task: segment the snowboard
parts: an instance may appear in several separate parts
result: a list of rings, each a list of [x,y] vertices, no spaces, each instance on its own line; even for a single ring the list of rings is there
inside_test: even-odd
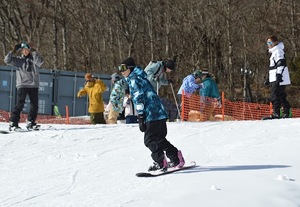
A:
[[[21,129],[13,130],[0,130],[0,134],[8,134],[12,133],[27,132],[31,132],[29,130],[20,128]]]
[[[267,117],[262,117],[262,120],[268,120],[279,119],[277,118],[273,118],[270,116],[265,116]]]
[[[169,168],[165,171],[159,170],[151,172],[142,172],[136,173],[136,176],[139,177],[156,177],[169,174],[180,171],[191,169],[197,166],[196,164],[197,163],[193,161],[188,164],[185,164],[183,167],[179,168]]]
[[[9,132],[5,130],[0,130],[0,134],[8,134]]]
[[[40,129],[41,125],[35,125],[31,128],[27,128],[28,131],[38,131]]]
[[[23,132],[38,131],[40,129],[41,125],[35,125],[32,129],[28,128],[24,129],[25,128],[19,128],[12,130],[10,127],[9,130],[5,131],[7,130],[0,130],[0,134],[8,134],[12,132]]]
[[[293,117],[282,118],[284,117],[277,118],[274,118],[270,116],[265,116],[267,117],[262,117],[262,120],[273,120],[284,119],[288,119]]]

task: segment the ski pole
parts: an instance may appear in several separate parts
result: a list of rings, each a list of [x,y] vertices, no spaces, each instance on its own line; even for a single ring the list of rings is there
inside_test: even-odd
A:
[[[179,118],[181,119],[180,112],[176,98],[173,88],[173,86],[171,82],[170,84],[171,88],[174,99],[176,106]]]

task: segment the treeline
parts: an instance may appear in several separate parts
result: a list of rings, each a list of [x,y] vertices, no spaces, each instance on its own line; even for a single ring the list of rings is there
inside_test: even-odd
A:
[[[264,38],[270,35],[277,35],[284,43],[292,77],[293,86],[291,90],[300,84],[299,66],[300,4],[300,0],[134,0],[122,0],[118,1],[104,0],[0,0],[0,37],[2,58],[17,43],[21,41],[31,42],[43,56],[45,60],[44,68],[109,74],[115,72],[118,64],[125,58],[130,56],[134,58],[139,65],[146,66],[150,60],[166,59],[177,56],[177,69],[171,76],[175,83],[175,91],[179,88],[183,78],[197,68],[208,68],[217,78],[221,90],[226,92],[226,97],[232,99],[243,99],[244,83],[244,77],[241,73],[241,68],[251,70],[253,75],[249,75],[246,82],[251,86],[254,102],[266,102],[268,94],[262,84],[268,73],[269,56]],[[165,86],[160,93],[166,96],[171,96],[171,90]],[[4,64],[1,57],[0,64]]]

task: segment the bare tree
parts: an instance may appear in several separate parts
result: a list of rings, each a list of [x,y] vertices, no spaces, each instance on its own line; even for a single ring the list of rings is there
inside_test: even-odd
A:
[[[300,69],[300,64],[297,59],[299,55],[300,18],[299,14],[300,2],[296,0],[279,1],[275,0],[262,1],[258,0],[222,0],[218,1],[210,0],[168,0],[164,1],[154,0],[123,0],[119,1],[99,0],[43,0],[39,1],[29,0],[1,0],[0,5],[1,46],[3,57],[17,42],[24,41],[33,42],[43,55],[45,62],[44,67],[53,69],[96,72],[109,74],[115,71],[118,64],[125,58],[129,56],[134,57],[139,65],[144,66],[151,60],[171,58],[177,54],[177,68],[172,75],[175,82],[175,90],[179,88],[183,77],[190,73],[196,68],[208,67],[220,81],[220,89],[227,92],[227,97],[235,99],[242,95],[240,92],[243,86],[240,74],[240,68],[248,68],[255,72],[255,77],[251,83],[257,102],[261,99],[263,92],[261,85],[264,78],[268,73],[268,56],[264,38],[271,34],[278,35],[285,43],[289,63],[293,66],[291,72],[294,84]],[[167,88],[161,92],[161,96],[171,96],[170,92]]]

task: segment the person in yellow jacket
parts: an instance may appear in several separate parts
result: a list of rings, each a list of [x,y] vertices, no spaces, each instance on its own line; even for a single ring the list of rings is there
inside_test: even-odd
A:
[[[104,111],[104,105],[102,97],[102,95],[105,91],[106,90],[106,86],[103,81],[99,79],[95,79],[90,73],[86,73],[88,74],[85,74],[85,78],[86,82],[84,88],[82,89],[78,92],[77,97],[79,98],[83,96],[88,95],[89,99],[89,106],[88,110],[90,114],[90,118],[91,124],[106,124],[103,113]]]

